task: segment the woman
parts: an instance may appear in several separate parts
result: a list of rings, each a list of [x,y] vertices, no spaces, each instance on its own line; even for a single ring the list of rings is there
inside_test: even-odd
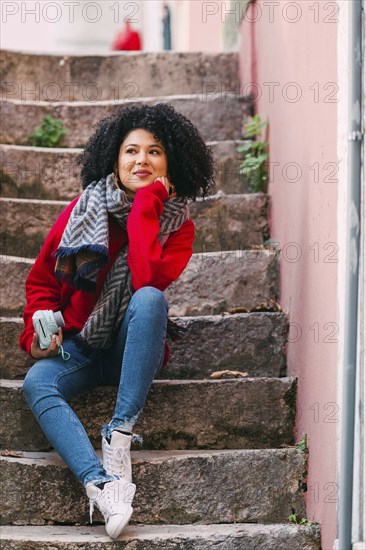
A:
[[[63,211],[48,235],[26,282],[25,328],[20,337],[20,346],[37,360],[26,376],[23,389],[29,405],[47,438],[85,488],[91,504],[91,520],[94,504],[99,508],[105,519],[107,533],[113,538],[117,538],[130,519],[136,486],[132,481],[130,451],[131,441],[143,442],[142,437],[131,432],[140,414],[152,382],[159,369],[167,365],[169,354],[167,333],[174,339],[180,336],[180,330],[168,317],[168,304],[163,292],[184,270],[192,254],[195,227],[189,217],[188,200],[207,195],[208,188],[213,184],[214,163],[211,152],[192,123],[168,104],[142,105],[127,108],[100,122],[79,159],[84,192]],[[102,429],[102,463],[98,458],[80,421],[66,402],[88,389],[101,385],[117,385],[118,389],[113,417]],[[36,310],[62,311],[65,323],[64,330],[60,327],[47,350],[41,348],[32,324],[32,316]]]

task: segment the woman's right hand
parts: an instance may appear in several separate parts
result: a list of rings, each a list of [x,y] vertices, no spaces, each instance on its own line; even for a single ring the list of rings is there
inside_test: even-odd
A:
[[[44,358],[55,357],[58,355],[61,344],[62,346],[63,336],[62,329],[63,328],[59,327],[57,335],[52,335],[51,344],[47,349],[41,349],[39,346],[39,338],[36,332],[34,332],[31,347],[31,356],[36,359],[40,359]]]
[[[162,176],[157,178],[154,180],[154,183],[158,180],[163,184],[167,191],[169,196],[168,198],[172,198],[176,197],[176,193],[174,185],[172,184],[166,176]]]

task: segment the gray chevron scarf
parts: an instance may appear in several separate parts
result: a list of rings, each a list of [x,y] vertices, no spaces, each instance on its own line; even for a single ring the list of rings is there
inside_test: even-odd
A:
[[[95,292],[100,269],[107,264],[109,238],[108,213],[115,217],[119,224],[127,231],[127,219],[133,204],[133,199],[115,185],[113,173],[98,181],[88,185],[73,209],[55,255],[56,259],[55,276],[59,281],[89,292]],[[106,349],[111,346],[113,338],[122,322],[130,300],[135,291],[132,285],[131,274],[127,260],[128,242],[120,251],[106,278],[98,301],[80,333],[73,337],[77,344],[88,349]],[[172,232],[177,230],[190,216],[186,197],[174,197],[164,202],[164,208],[159,221],[160,229],[158,236],[159,241],[162,247]],[[183,336],[185,329],[168,319],[167,331],[173,340]]]

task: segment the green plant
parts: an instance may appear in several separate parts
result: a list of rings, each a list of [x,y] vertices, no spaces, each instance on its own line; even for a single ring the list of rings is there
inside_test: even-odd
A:
[[[304,525],[308,526],[315,525],[316,523],[295,514],[292,514],[287,518],[289,522],[294,523],[298,525]]]
[[[307,434],[305,434],[302,438],[297,444],[297,447],[299,450],[306,451],[308,450],[307,443]]]
[[[262,192],[268,179],[268,174],[266,168],[266,162],[269,156],[266,150],[269,142],[261,141],[262,130],[268,125],[267,121],[261,122],[261,117],[257,114],[249,119],[245,126],[245,134],[242,139],[247,139],[251,138],[251,140],[247,141],[236,149],[237,152],[243,154],[243,159],[239,167],[239,173],[244,174],[251,189],[255,192]]]
[[[54,118],[50,115],[46,115],[41,125],[28,135],[28,141],[32,146],[45,147],[56,147],[60,142],[63,137],[69,132],[64,128],[62,120],[58,120]]]

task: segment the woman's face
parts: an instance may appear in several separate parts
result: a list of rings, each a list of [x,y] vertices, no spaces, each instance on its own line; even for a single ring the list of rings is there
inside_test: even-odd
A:
[[[146,130],[139,128],[131,131],[125,138],[119,150],[118,163],[118,173],[128,195],[133,197],[138,189],[145,187],[153,183],[158,177],[167,176],[167,157],[164,149],[162,143],[156,140],[153,134]]]

